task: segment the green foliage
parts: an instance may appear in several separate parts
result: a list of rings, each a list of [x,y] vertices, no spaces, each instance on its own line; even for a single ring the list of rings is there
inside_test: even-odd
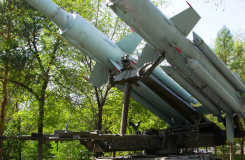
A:
[[[21,149],[24,145],[24,143],[18,140],[6,140],[5,142],[4,140],[3,151],[4,149],[3,159],[16,159],[21,160],[19,153],[20,153]],[[20,132],[20,124],[21,122],[19,118],[16,120],[12,120],[11,122],[7,123],[5,132],[5,136],[12,135],[20,135],[24,133]]]
[[[7,124],[15,124],[16,119],[21,118],[19,122],[19,134],[30,134],[34,132],[38,132],[38,126],[41,120],[44,126],[43,129],[44,134],[52,134],[55,129],[64,129],[71,113],[71,117],[68,130],[79,131],[92,130],[96,129],[98,119],[97,116],[98,111],[94,88],[92,85],[84,81],[83,77],[88,77],[93,67],[93,62],[81,53],[65,40],[57,34],[57,27],[31,7],[23,0],[14,0],[12,1],[1,1],[1,9],[5,14],[0,14],[1,22],[1,27],[0,34],[5,33],[7,29],[8,20],[12,18],[13,24],[13,30],[10,31],[14,36],[7,40],[4,34],[0,36],[0,59],[1,65],[7,61],[10,67],[8,88],[9,86],[9,99],[7,117],[8,117]],[[129,28],[117,18],[112,13],[106,6],[104,1],[96,1],[79,0],[75,1],[53,1],[64,8],[68,11],[75,12],[81,15],[92,23],[111,38],[118,40],[125,36],[128,31],[123,32]],[[20,150],[16,151],[18,143],[11,141],[5,141],[4,148],[4,154],[8,157],[21,156],[25,159],[37,159],[37,143],[30,141],[21,144]],[[60,151],[56,152],[51,148],[53,144],[44,144],[44,156],[55,156],[60,158],[67,153],[67,148],[73,148],[67,156],[73,159],[81,155],[80,150],[81,144],[70,142],[72,143],[62,143]],[[15,128],[9,126],[4,135],[16,135]],[[12,15],[8,9],[7,2],[12,2]],[[43,107],[44,117],[40,119],[40,107]],[[18,105],[18,109],[11,110],[16,102]],[[121,110],[121,105],[116,107]],[[83,148],[85,154],[87,150]]]
[[[221,59],[233,72],[237,72],[240,76],[244,84],[245,80],[245,43],[244,39],[240,38],[241,39],[236,38],[232,35],[230,30],[224,26],[219,32],[217,35],[216,41],[215,44],[215,48],[214,50],[215,52]]]
[[[234,51],[233,53],[234,47],[234,43],[233,36],[230,31],[229,29],[224,26],[220,32],[219,30],[219,32],[216,39],[215,46],[215,52],[223,61],[227,66],[231,60],[231,59],[234,55]]]
[[[75,160],[79,160],[81,159],[88,160],[90,159],[92,154],[88,151],[87,150],[84,146],[81,145],[79,141],[61,142],[54,142],[54,140],[51,144],[52,146],[52,150],[51,148],[50,153],[52,153],[54,158],[58,160],[64,160],[68,159]]]
[[[95,63],[90,59],[71,45],[63,38],[57,34],[58,28],[49,20],[45,18],[34,9],[27,4],[25,0],[12,0],[13,11],[11,15],[6,0],[0,1],[0,68],[7,61],[10,67],[8,89],[9,102],[7,107],[6,120],[6,126],[5,135],[18,135],[25,134],[29,135],[34,132],[38,132],[39,116],[39,111],[41,104],[44,110],[43,123],[43,134],[52,134],[55,130],[64,129],[70,116],[70,121],[68,126],[68,130],[79,131],[93,130],[97,128],[98,118],[98,100],[94,86],[84,80],[84,77],[88,78]],[[129,32],[129,27],[112,13],[113,12],[106,6],[106,0],[69,0],[65,1],[57,0],[53,1],[69,12],[76,12],[93,24],[100,30],[110,38],[117,41],[126,36]],[[119,133],[120,127],[123,102],[123,93],[113,87],[109,92],[106,102],[103,109],[103,117],[102,130],[109,130],[113,133]],[[58,142],[58,151],[57,148],[57,142],[45,142],[43,146],[45,159],[89,159],[91,155],[77,140],[72,142]],[[224,43],[229,49],[225,48],[217,42],[217,49],[230,66],[232,70],[236,70],[244,80],[244,46],[244,42],[232,41],[232,34],[225,29],[224,32],[220,33],[220,43],[224,38],[228,39]],[[135,123],[141,120],[141,124],[138,131],[141,131],[152,128],[160,129],[168,127],[165,123],[133,100],[131,99],[129,109],[129,121]],[[5,159],[37,159],[37,142],[33,141],[12,141],[8,140],[4,142],[4,155]],[[11,39],[6,39],[8,23],[11,18],[12,22]],[[106,85],[98,89],[99,97],[104,97]],[[135,134],[133,128],[127,125],[127,134]],[[162,0],[153,2],[160,7],[166,2]],[[222,37],[223,33],[227,35]]]
[[[119,134],[120,132],[121,116],[122,112],[123,100],[123,92],[122,92],[115,88],[113,88],[108,98],[104,108],[103,120],[104,124],[104,130],[108,130],[115,134]],[[129,122],[131,121],[135,124],[139,121],[141,121],[140,127],[138,129],[139,132],[149,129],[153,128],[158,129],[162,129],[167,127],[166,123],[165,123],[156,116],[136,102],[132,99],[130,99],[129,112],[128,117],[127,134],[135,134],[135,132],[131,126],[129,126]]]
[[[242,38],[238,38],[234,37],[229,29],[224,26],[219,32],[216,39],[214,51],[233,72],[237,72],[240,76],[243,83],[245,83],[245,71],[244,73],[245,67],[245,40]],[[217,151],[218,157],[222,157],[225,159],[229,159],[230,149],[230,145],[224,145],[222,146],[216,147]],[[241,138],[236,138],[238,139],[235,139],[233,147],[235,160],[236,159],[240,159],[240,154],[241,146],[242,142]],[[225,127],[219,123],[216,122],[218,121],[213,121],[218,124],[223,128]],[[229,144],[229,142],[226,143]]]

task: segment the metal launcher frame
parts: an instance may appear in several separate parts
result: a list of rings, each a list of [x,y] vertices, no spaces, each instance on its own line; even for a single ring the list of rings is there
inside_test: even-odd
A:
[[[89,150],[93,152],[98,156],[103,154],[103,152],[130,151],[144,151],[144,156],[155,155],[160,155],[179,154],[185,151],[193,151],[194,148],[203,147],[210,147],[226,144],[226,132],[218,127],[215,123],[211,122],[206,118],[200,114],[191,106],[175,94],[159,81],[155,76],[151,74],[160,61],[164,57],[163,53],[155,62],[146,64],[141,69],[133,69],[130,65],[130,61],[127,56],[122,57],[123,68],[118,76],[111,75],[110,80],[110,86],[123,85],[125,86],[123,107],[120,134],[112,134],[108,131],[80,132],[74,132],[66,130],[55,130],[53,135],[46,135],[33,133],[31,136],[13,136],[1,137],[5,139],[34,140],[53,141],[70,141],[77,140]],[[142,82],[159,96],[174,107],[174,109],[186,118],[190,123],[186,125],[171,127],[162,130],[150,129],[141,133],[137,132],[137,127],[133,127],[135,128],[136,135],[126,135],[126,130],[128,111],[130,93],[131,89],[131,85],[137,85],[138,81]],[[241,136],[239,129],[237,132],[237,137]]]

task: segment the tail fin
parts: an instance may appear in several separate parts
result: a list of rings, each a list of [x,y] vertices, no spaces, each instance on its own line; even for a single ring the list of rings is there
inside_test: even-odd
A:
[[[132,54],[136,48],[142,40],[142,38],[135,32],[134,32],[130,34],[116,43],[118,46],[119,47],[127,53],[130,54]]]
[[[89,82],[93,84],[94,86],[99,87],[100,87],[106,83],[107,83],[109,76],[109,70],[104,67],[104,66],[99,63],[96,63],[96,64],[93,70],[91,76],[90,74]]]
[[[192,7],[191,7],[187,9],[178,14],[171,18],[170,19],[175,25],[178,29],[183,35],[187,36],[195,26],[200,19],[201,18],[197,13]]]

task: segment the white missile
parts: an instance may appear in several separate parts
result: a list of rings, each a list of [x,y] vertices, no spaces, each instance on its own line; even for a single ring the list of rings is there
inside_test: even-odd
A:
[[[194,43],[211,63],[224,75],[237,90],[241,92],[245,92],[245,87],[242,83],[231,71],[224,63],[212,50],[203,40],[199,35],[194,32],[193,33],[193,41]]]
[[[94,60],[96,61],[96,65],[94,73],[101,78],[91,79],[90,77],[90,81],[95,82],[95,85],[99,86],[108,80],[109,70],[113,69],[114,67],[110,60],[114,61],[115,63],[120,64],[121,60],[121,57],[127,54],[113,42],[103,34],[95,27],[83,18],[77,14],[71,14],[66,12],[50,0],[27,0],[28,4],[29,3],[47,17],[51,19],[60,28],[60,32],[67,40]],[[96,77],[93,74],[92,77]],[[139,43],[142,40],[140,39]]]
[[[150,111],[164,121],[164,122],[168,123],[168,125],[172,126],[173,124],[173,122],[170,116],[166,114],[161,111],[155,106],[148,101],[140,95],[135,92],[136,91],[131,91],[130,96],[136,101]],[[124,86],[117,85],[116,87],[122,91],[124,91]]]
[[[134,42],[132,47],[128,48],[128,46],[132,45],[132,40],[127,37],[116,44],[109,39],[105,36],[96,28],[91,24],[77,14],[73,15],[66,12],[50,0],[44,0],[41,2],[37,0],[27,0],[28,2],[47,17],[48,17],[58,25],[61,29],[60,33],[66,38],[73,44],[81,50],[89,55],[93,59],[99,63],[95,67],[95,71],[99,70],[91,76],[98,74],[106,78],[102,78],[101,82],[108,77],[108,70],[114,68],[115,65],[119,65],[121,62],[121,57],[127,54],[123,51],[133,52],[132,48],[135,49],[136,45],[133,45],[139,43],[141,39],[135,32],[133,36],[136,42]],[[197,101],[193,99],[188,101],[188,99],[191,99],[189,94],[178,86],[170,85],[174,90],[178,94],[189,102],[194,103]],[[164,72],[156,71],[159,75],[164,74]],[[171,80],[167,80],[167,84],[173,83],[169,81]],[[111,63],[114,62],[114,64]]]
[[[201,92],[197,89],[186,79],[172,67],[168,66],[161,66],[162,69],[171,77],[178,83],[182,85],[186,90],[197,98],[200,103],[201,103],[212,113],[217,116],[220,116],[221,114],[220,110],[205,97],[202,92]]]
[[[153,75],[154,75],[167,86],[184,100],[189,103],[197,104],[198,103],[196,99],[185,90],[181,87],[174,81],[161,70],[160,68],[156,67],[153,71]],[[156,50],[155,50],[148,44],[146,44],[137,62],[137,67],[141,68],[145,63],[149,63],[155,61],[159,56],[159,55]]]
[[[183,123],[185,120],[183,116],[182,116],[169,105],[158,96],[152,91],[148,88],[141,82],[136,83],[138,84],[142,87],[133,86],[133,90],[140,95],[151,102],[153,105],[157,107],[157,109],[161,111],[171,117],[175,120],[175,123]]]
[[[117,0],[115,1],[111,0],[111,2],[109,5],[118,16],[124,21],[133,29],[143,38],[156,50],[160,53],[164,51],[166,52],[166,58],[170,64],[176,68],[184,75],[203,91],[217,105],[223,110],[230,110],[227,108],[232,108],[237,111],[238,107],[242,107],[244,103],[240,95],[237,91],[216,68],[206,59],[194,45],[191,41],[186,38],[186,37],[198,21],[200,17],[191,6],[186,10],[175,16],[170,19],[163,15],[153,4],[153,3],[148,0]],[[187,65],[187,59],[192,59],[198,61],[203,67],[224,89],[232,98],[238,105],[235,107],[229,104],[228,106],[222,102],[223,98],[221,99],[220,95],[215,93],[209,86],[202,88],[206,85],[197,75],[193,75],[193,71]]]
[[[203,81],[218,95],[222,98],[222,100],[230,106],[234,106],[231,108],[235,111],[233,112],[244,112],[241,105],[235,100],[233,98],[211,75],[200,65],[197,61],[189,59],[188,62],[191,68],[197,76],[199,76],[202,81]]]
[[[31,5],[48,17],[60,27],[60,32],[67,40],[94,60],[97,61],[89,81],[98,87],[102,85],[107,82],[110,71],[120,71],[121,66],[121,57],[129,54],[124,51],[131,52],[135,49],[142,39],[142,38],[135,33],[133,33],[123,39],[116,44],[104,35],[95,27],[79,15],[75,14],[71,14],[66,12],[50,0],[27,0]],[[133,87],[133,92],[139,95],[144,95],[145,99],[141,99],[147,103],[142,103],[148,106],[144,106],[150,108],[152,107],[147,104],[152,104],[153,110],[157,110],[161,111],[161,117],[166,120],[170,123],[169,119],[164,118],[164,113],[168,113],[168,116],[175,120],[175,123],[181,123],[186,120],[177,112],[170,106],[164,101],[153,93],[153,92],[142,84],[137,87]],[[186,91],[182,93],[187,94],[187,99],[191,97]],[[141,93],[143,89],[146,93]],[[192,98],[191,102],[196,102]],[[148,93],[153,94],[151,95],[146,95]],[[139,97],[135,96],[135,98],[140,99]],[[131,58],[132,62],[133,60],[132,56]],[[165,72],[161,71],[163,74]],[[159,74],[161,72],[156,72]],[[181,97],[181,93],[176,93],[180,94]]]
[[[180,86],[169,77],[166,74],[162,73],[161,69],[157,68],[154,70],[153,71],[153,75],[156,75],[159,79],[160,80],[172,90],[177,94],[184,100],[187,102],[191,103],[196,104],[198,103],[196,99],[185,90],[184,89],[179,87]]]

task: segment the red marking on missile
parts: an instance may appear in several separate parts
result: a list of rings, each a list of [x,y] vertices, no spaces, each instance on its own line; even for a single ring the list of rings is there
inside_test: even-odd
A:
[[[188,1],[186,1],[190,8],[191,7],[192,7]]]
[[[115,70],[118,72],[122,72],[120,70],[115,67]]]
[[[136,32],[131,28],[129,29],[133,32]]]
[[[83,78],[84,80],[89,81],[88,78],[84,77]]]
[[[179,48],[175,46],[175,48],[180,54],[182,52]]]
[[[136,65],[136,62],[132,61],[134,60],[129,60],[135,65]]]

